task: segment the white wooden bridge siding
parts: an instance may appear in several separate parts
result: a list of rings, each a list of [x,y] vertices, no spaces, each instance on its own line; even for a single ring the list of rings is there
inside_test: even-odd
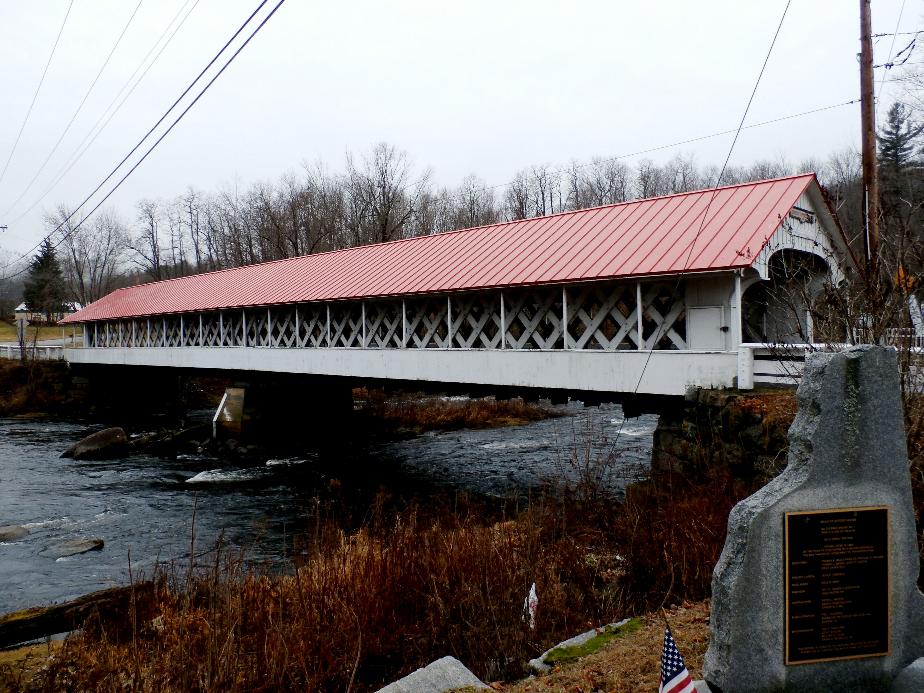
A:
[[[737,372],[733,275],[728,273],[678,282],[610,283],[525,288],[376,300],[269,306],[84,323],[85,349],[69,349],[65,355],[70,362],[286,372],[374,378],[654,394],[684,394],[690,386],[731,387]],[[723,323],[712,325],[720,342],[708,350],[688,349],[688,307],[719,307]]]

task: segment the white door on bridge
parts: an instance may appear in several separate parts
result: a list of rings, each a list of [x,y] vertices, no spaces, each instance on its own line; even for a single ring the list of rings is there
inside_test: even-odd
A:
[[[726,336],[727,328],[724,323],[724,306],[701,306],[699,307],[689,307],[687,311],[687,330],[688,346],[689,350],[712,351],[724,351],[726,347]]]

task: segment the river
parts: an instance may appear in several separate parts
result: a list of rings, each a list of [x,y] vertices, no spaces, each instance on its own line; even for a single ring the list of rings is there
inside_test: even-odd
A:
[[[564,404],[569,415],[515,427],[430,433],[396,441],[351,440],[335,453],[308,448],[296,457],[266,459],[245,467],[202,456],[182,455],[168,458],[139,454],[108,461],[78,461],[60,458],[60,453],[80,438],[103,426],[71,421],[0,419],[0,525],[21,525],[30,531],[24,538],[0,544],[0,613],[68,599],[128,581],[129,571],[150,573],[158,562],[187,560],[191,545],[196,553],[214,546],[219,537],[232,546],[245,548],[250,559],[284,567],[293,535],[309,526],[320,490],[333,488],[364,503],[377,488],[425,500],[460,492],[487,498],[526,494],[550,478],[577,480],[583,475],[605,475],[604,482],[617,489],[646,473],[656,416],[644,416],[624,421],[619,406],[584,407]],[[103,550],[57,559],[48,550],[61,541],[94,537],[105,541]]]

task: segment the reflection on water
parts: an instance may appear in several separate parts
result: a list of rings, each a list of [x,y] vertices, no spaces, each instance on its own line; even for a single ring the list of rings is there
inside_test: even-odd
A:
[[[624,422],[618,405],[587,408],[571,405],[573,415],[509,428],[430,433],[407,440],[369,443],[355,441],[335,453],[309,449],[297,457],[265,459],[249,467],[186,454],[168,459],[145,455],[95,462],[59,458],[60,452],[90,431],[85,425],[66,422],[0,420],[0,525],[23,525],[30,533],[17,541],[0,542],[0,612],[71,598],[128,580],[128,571],[150,570],[158,561],[181,560],[189,554],[194,513],[196,552],[213,545],[220,535],[231,545],[246,547],[252,559],[281,563],[293,534],[306,527],[318,491],[337,479],[346,495],[357,489],[383,489],[424,499],[450,490],[495,497],[527,492],[546,480],[591,474],[618,489],[647,470],[656,416],[645,416]],[[52,544],[75,538],[99,538],[105,540],[104,550],[57,560],[41,555]],[[596,462],[605,458],[614,462],[602,469]]]

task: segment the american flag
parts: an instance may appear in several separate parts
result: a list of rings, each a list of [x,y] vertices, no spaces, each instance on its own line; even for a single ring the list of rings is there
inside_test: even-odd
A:
[[[682,657],[677,648],[669,626],[666,626],[661,659],[661,672],[659,693],[695,693],[695,687]]]

